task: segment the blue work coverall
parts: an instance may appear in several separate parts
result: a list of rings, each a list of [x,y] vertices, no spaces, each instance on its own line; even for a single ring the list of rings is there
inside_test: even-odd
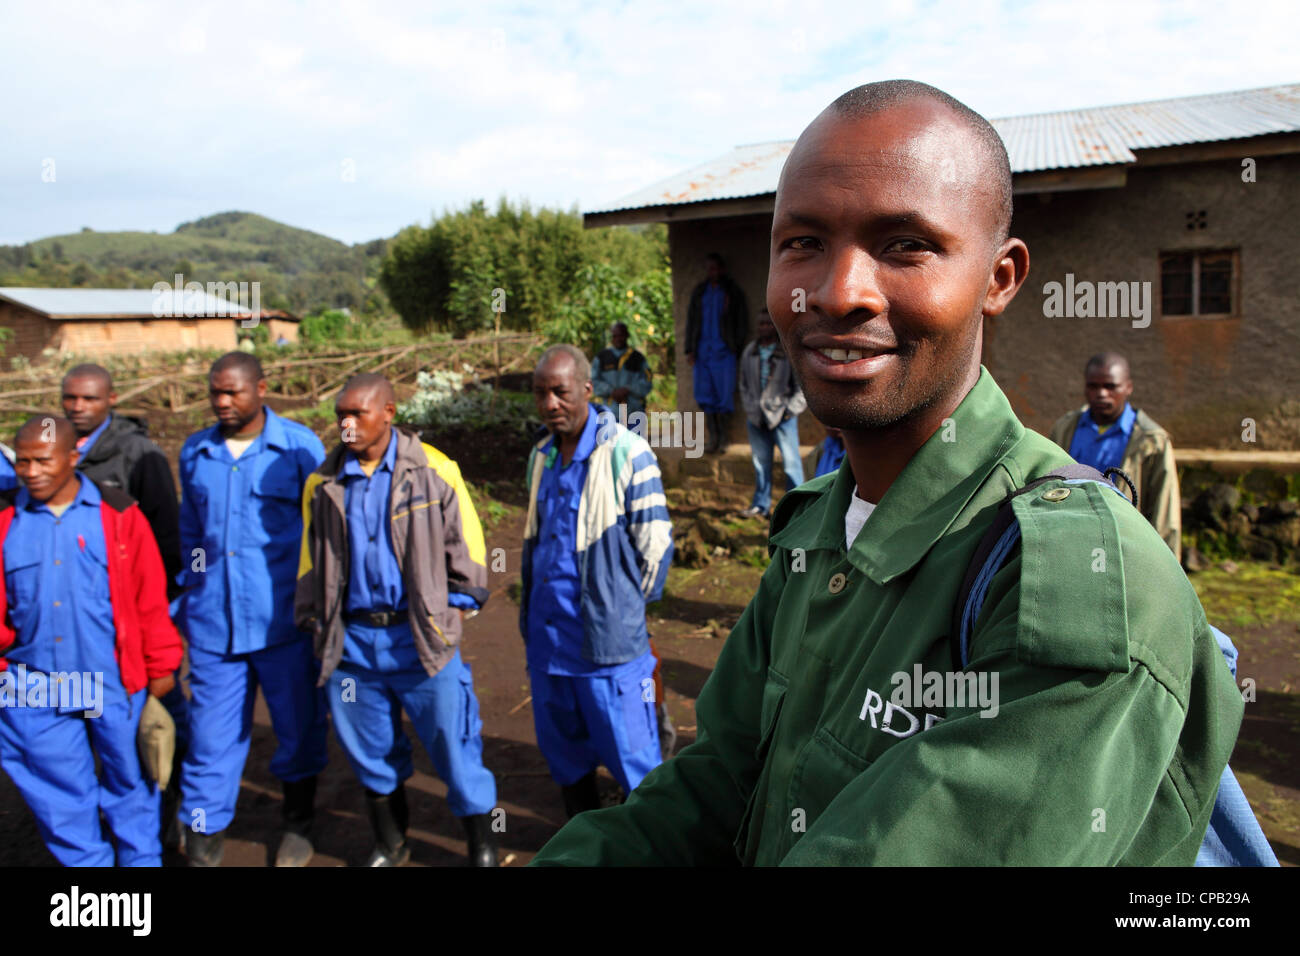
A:
[[[405,710],[448,791],[448,806],[456,817],[489,813],[496,804],[495,779],[482,763],[481,721],[470,668],[457,651],[436,675],[429,676],[420,661],[408,618],[381,626],[359,619],[357,615],[407,611],[406,587],[393,548],[389,519],[391,490],[398,445],[397,431],[393,428],[385,455],[368,476],[355,455],[347,454],[340,473],[345,485],[345,504],[350,561],[345,609],[347,616],[342,662],[329,676],[329,701],[336,734],[358,779],[368,790],[388,795],[414,773],[411,743],[401,727],[401,712]],[[453,591],[448,596],[449,606],[475,610],[480,604],[467,594]]]
[[[1069,453],[1078,462],[1089,465],[1103,472],[1108,468],[1120,468],[1138,415],[1127,402],[1117,421],[1102,430],[1094,421],[1090,411],[1086,409],[1080,416],[1077,427],[1070,444]]]
[[[723,336],[721,322],[727,294],[719,284],[705,287],[701,301],[702,323],[693,371],[693,381],[695,400],[700,409],[707,414],[730,413],[734,408],[734,394],[737,376],[737,356],[730,350]]]
[[[597,408],[590,405],[587,422],[569,465],[563,466],[557,451],[543,472],[537,498],[539,533],[532,559],[533,574],[528,602],[527,655],[538,744],[558,785],[570,786],[603,763],[629,794],[661,760],[653,689],[654,655],[650,649],[624,664],[596,665],[582,656],[585,639],[581,608],[582,582],[576,548],[579,506],[599,428]]]
[[[116,851],[99,824],[101,810],[117,843],[116,862],[123,866],[160,866],[159,801],[143,776],[136,747],[136,733],[147,690],[127,695],[115,655],[116,641],[99,489],[83,477],[76,498],[60,516],[20,489],[15,500],[15,514],[3,547],[6,604],[17,637],[5,652],[12,689],[0,695],[0,762],[33,812],[43,840],[58,861],[66,866],[113,866]],[[72,681],[77,674],[82,680],[65,695],[55,678]],[[102,771],[96,776],[96,756]]]
[[[281,781],[292,782],[318,775],[327,764],[327,719],[311,637],[294,626],[292,611],[302,533],[301,497],[307,476],[324,460],[324,448],[312,431],[265,408],[266,422],[261,434],[235,460],[216,424],[189,437],[179,456],[182,491],[180,526],[183,559],[190,563],[180,576],[186,587],[178,622],[190,642],[191,744],[182,765],[180,823],[210,834],[224,830],[233,819],[242,771],[248,754],[257,685],[261,684],[278,744],[269,769]]]

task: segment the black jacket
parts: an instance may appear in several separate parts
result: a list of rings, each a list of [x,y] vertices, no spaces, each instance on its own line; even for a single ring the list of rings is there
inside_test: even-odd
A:
[[[147,437],[147,425],[139,419],[114,413],[108,425],[87,454],[80,459],[77,468],[101,487],[119,489],[135,499],[154,534],[168,579],[168,597],[175,597],[180,590],[175,579],[181,568],[178,495],[169,463],[160,448]]]
[[[746,300],[743,292],[737,284],[727,276],[722,276],[719,281],[726,295],[726,301],[720,324],[720,331],[724,342],[734,355],[739,355],[749,337],[749,320]],[[702,298],[708,283],[706,279],[695,287],[689,301],[684,354],[695,354],[698,349],[698,341],[703,327]]]

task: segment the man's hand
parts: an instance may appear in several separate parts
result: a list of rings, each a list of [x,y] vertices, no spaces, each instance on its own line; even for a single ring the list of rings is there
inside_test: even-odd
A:
[[[626,387],[618,387],[613,390],[611,394],[612,399],[617,403],[625,403],[630,395],[630,390]]]
[[[173,674],[169,674],[162,677],[151,679],[148,684],[148,691],[150,695],[156,698],[161,698],[173,690],[175,686],[175,678]]]
[[[689,367],[695,365],[695,357],[693,353],[688,352],[684,354]]]

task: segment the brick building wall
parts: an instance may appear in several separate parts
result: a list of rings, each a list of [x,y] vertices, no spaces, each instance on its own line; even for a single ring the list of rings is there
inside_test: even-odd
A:
[[[1241,156],[1205,162],[1131,166],[1123,188],[1017,195],[1013,232],[1028,243],[1031,263],[1029,278],[1005,315],[986,322],[983,360],[1027,426],[1046,432],[1059,415],[1083,403],[1083,365],[1091,354],[1111,348],[1129,356],[1135,382],[1134,401],[1171,432],[1176,446],[1271,449],[1295,447],[1300,423],[1283,417],[1283,427],[1267,427],[1283,414],[1282,405],[1300,398],[1300,180],[1300,155],[1257,156],[1256,182],[1242,182],[1242,157],[1249,156],[1249,144],[1241,144]],[[677,339],[683,343],[689,294],[704,277],[704,255],[718,251],[746,295],[752,319],[765,302],[771,215],[759,214],[669,223]],[[1160,316],[1160,254],[1164,251],[1237,250],[1237,315],[1229,319]],[[1067,273],[1086,282],[1151,282],[1152,319],[1148,328],[1136,328],[1124,318],[1049,318],[1044,315],[1044,283],[1064,281]],[[691,371],[678,348],[678,407],[694,411]],[[801,417],[801,441],[819,441],[822,431],[809,414]],[[1242,418],[1257,422],[1257,445],[1242,446]],[[732,441],[746,440],[742,415],[732,419]],[[1196,228],[1187,230],[1189,212]]]
[[[1176,446],[1241,448],[1242,418],[1265,422],[1283,401],[1300,398],[1300,188],[1300,155],[1258,157],[1255,183],[1242,182],[1241,158],[1191,164],[1131,168],[1124,188],[1017,196],[1013,232],[1025,240],[1030,250],[1030,277],[1005,315],[986,322],[984,360],[1027,426],[1044,431],[1064,412],[1083,403],[1083,366],[1090,355],[1109,348],[1126,354],[1136,383],[1132,400],[1171,432]],[[1238,249],[1238,315],[1230,319],[1160,316],[1160,252]],[[1121,318],[1045,318],[1043,284],[1064,281],[1068,272],[1078,280],[1151,282],[1153,317],[1145,329]],[[1260,426],[1257,448],[1278,448],[1278,436]]]
[[[12,303],[0,302],[0,326],[12,330],[14,334],[4,345],[4,353],[6,357],[23,356],[30,359],[39,357],[43,349],[51,345],[51,339],[57,330],[56,324],[49,322],[44,316]]]
[[[56,324],[62,328],[57,347],[60,351],[86,355],[131,354],[148,351],[178,351],[195,348],[234,349],[236,345],[236,319],[224,318],[163,318],[150,320],[128,319],[95,320],[91,319],[66,320]]]

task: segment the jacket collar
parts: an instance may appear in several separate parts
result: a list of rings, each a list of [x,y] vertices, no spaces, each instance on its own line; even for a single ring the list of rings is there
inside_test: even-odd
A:
[[[398,434],[395,427],[390,426],[391,432],[391,437],[385,452],[377,466],[376,471],[387,469],[392,475],[396,470],[396,464],[398,440]],[[355,455],[345,454],[341,465],[339,477],[366,477],[359,460]]]
[[[1025,436],[1025,430],[986,369],[982,367],[978,381],[951,416],[952,426],[940,428],[915,454],[880,502],[846,556],[849,562],[879,585],[885,584],[913,568],[945,533],[1006,453]],[[828,487],[822,484],[820,497],[771,538],[771,544],[785,548],[844,550],[844,518],[856,483],[850,467],[841,467]]]
[[[395,486],[406,470],[418,467],[427,467],[428,463],[418,432],[406,425],[394,425],[396,432],[396,456],[393,468],[393,482]],[[331,450],[318,470],[332,482],[338,483],[342,477],[342,469],[347,457],[348,451],[341,442]]]

